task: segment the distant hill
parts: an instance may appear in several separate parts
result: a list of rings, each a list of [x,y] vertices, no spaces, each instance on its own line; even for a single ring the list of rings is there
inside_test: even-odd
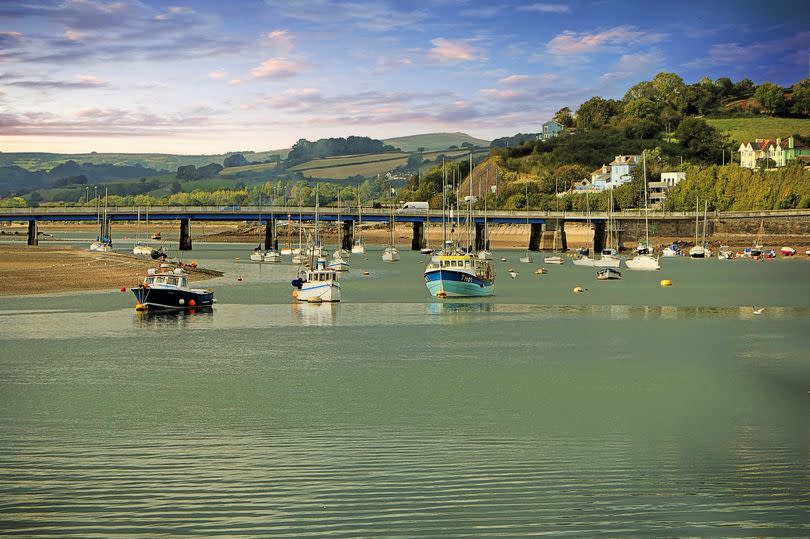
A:
[[[461,144],[466,142],[483,147],[489,147],[490,141],[476,138],[461,132],[454,133],[435,133],[407,136],[388,139],[384,140],[385,144],[391,145],[399,148],[405,152],[410,152],[417,151],[421,146],[427,150],[442,150],[447,149],[451,146],[461,147]]]
[[[706,119],[707,123],[720,131],[727,133],[734,140],[739,143],[758,139],[768,139],[785,138],[791,135],[798,134],[804,137],[810,137],[810,120],[801,118],[784,118],[761,116],[763,117],[742,118]]]

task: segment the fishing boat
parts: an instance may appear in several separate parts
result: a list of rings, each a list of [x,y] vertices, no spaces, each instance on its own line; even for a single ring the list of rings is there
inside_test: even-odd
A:
[[[606,267],[596,272],[596,280],[618,280],[623,278],[621,272],[611,267]]]
[[[560,256],[553,256],[549,257],[545,257],[544,259],[544,263],[549,264],[559,265],[563,265],[564,263],[564,258]]]
[[[646,159],[643,159],[643,179],[644,199],[645,221],[645,241],[640,243],[636,250],[636,256],[629,260],[625,260],[626,267],[631,270],[642,271],[653,271],[660,270],[660,266],[659,259],[652,255],[652,250],[650,247],[647,193]]]
[[[147,275],[139,286],[131,289],[137,300],[136,308],[183,309],[209,307],[214,304],[213,292],[208,289],[189,288],[188,274],[181,268],[171,269],[169,264],[161,264],[158,269],[152,268],[148,270]]]
[[[695,234],[695,246],[689,250],[689,256],[692,258],[698,258],[705,259],[711,257],[711,250],[706,245],[705,239],[706,231],[707,209],[708,201],[704,201],[704,214],[702,238],[699,244],[698,241],[698,218],[699,204],[696,199],[696,211]]]
[[[780,249],[780,254],[787,257],[790,256],[794,256],[796,253],[796,249],[795,249],[791,247],[785,246]]]
[[[479,258],[473,254],[460,255],[456,254],[434,255],[424,272],[425,281],[431,296],[440,298],[449,297],[480,297],[493,295],[495,290],[495,271],[490,262]]]
[[[317,262],[313,268],[301,268],[297,277],[290,282],[294,289],[292,295],[295,300],[301,302],[317,303],[326,302],[339,302],[341,299],[341,288],[336,270],[325,267],[325,260],[321,258]]]

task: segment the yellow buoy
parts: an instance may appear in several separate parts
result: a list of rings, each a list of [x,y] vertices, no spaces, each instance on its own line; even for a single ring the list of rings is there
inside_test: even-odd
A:
[[[145,304],[139,303],[137,303],[135,307],[135,310],[140,312],[142,311],[146,311],[147,308]]]
[[[573,292],[578,294],[584,292],[584,289],[581,287],[574,287],[573,290]]]
[[[662,279],[660,282],[660,286],[664,287],[668,287],[673,285],[672,281],[669,279]]]

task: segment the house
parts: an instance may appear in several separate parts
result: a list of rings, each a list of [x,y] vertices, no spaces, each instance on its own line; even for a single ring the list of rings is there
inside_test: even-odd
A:
[[[538,136],[538,140],[548,140],[557,136],[561,133],[564,128],[565,127],[553,120],[551,120],[542,124],[542,131]]]
[[[756,139],[752,142],[746,142],[742,143],[738,150],[740,154],[740,166],[743,168],[748,168],[753,169],[757,168],[757,160],[767,157],[768,147],[775,144],[769,139]]]
[[[667,191],[682,181],[686,179],[686,173],[682,172],[665,172],[661,174],[660,181],[654,182],[655,181],[648,182],[648,186],[650,202],[654,207],[660,207],[666,199]]]
[[[807,161],[801,157],[804,157],[810,156],[810,146],[800,141],[796,141],[793,136],[791,136],[782,141],[785,161],[786,162],[794,160]]]
[[[607,184],[610,180],[611,173],[610,172],[610,166],[604,165],[591,173],[590,178],[591,178],[590,183],[591,187],[596,189],[603,190],[608,188]]]
[[[614,161],[610,163],[611,179],[610,177],[611,188],[631,182],[631,170],[637,166],[641,160],[641,155],[620,155],[615,157]]]
[[[799,159],[802,156],[810,156],[810,148],[807,144],[796,140],[792,135],[784,139],[778,138],[774,140],[768,139],[757,139],[752,142],[746,142],[742,144],[739,149],[740,155],[740,166],[744,168],[749,168],[753,169],[758,168],[758,162],[763,159],[771,159],[776,167],[783,167],[790,161]]]

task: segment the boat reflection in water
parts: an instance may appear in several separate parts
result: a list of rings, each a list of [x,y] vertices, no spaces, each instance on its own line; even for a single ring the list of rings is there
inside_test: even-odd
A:
[[[324,326],[335,325],[337,321],[337,317],[340,307],[340,303],[311,303],[293,302],[291,305],[294,319],[304,326]]]
[[[493,310],[493,303],[473,302],[459,302],[443,303],[437,302],[427,304],[428,312],[435,315],[442,315],[464,313],[489,312]]]
[[[212,321],[214,311],[212,306],[204,306],[184,309],[168,310],[164,309],[156,310],[135,311],[135,319],[138,325],[142,327],[184,327],[192,324],[196,325]]]

